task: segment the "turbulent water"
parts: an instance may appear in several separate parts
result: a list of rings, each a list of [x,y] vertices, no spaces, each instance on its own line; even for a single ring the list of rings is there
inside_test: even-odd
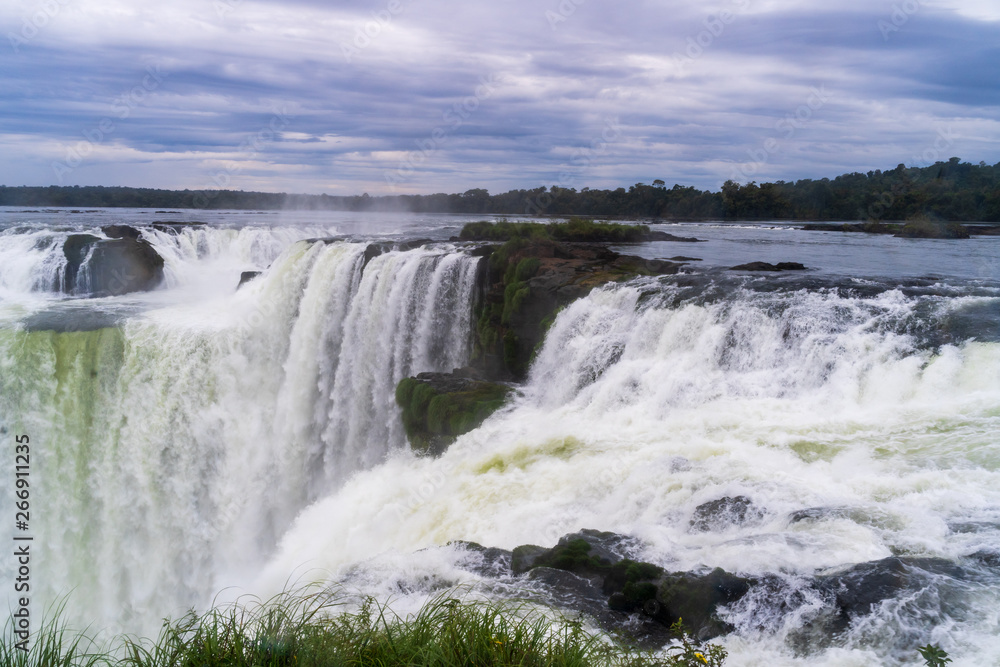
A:
[[[303,215],[253,220],[217,215],[203,228],[147,235],[165,261],[165,285],[155,292],[103,298],[70,298],[51,291],[62,269],[61,242],[70,232],[97,229],[117,215],[139,226],[149,214],[100,212],[76,219],[64,212],[6,213],[0,226],[0,414],[6,433],[31,435],[35,607],[65,595],[72,614],[100,625],[155,631],[161,617],[208,604],[217,592],[269,595],[293,581],[330,581],[413,610],[434,592],[461,584],[488,596],[524,595],[525,580],[476,574],[477,553],[448,543],[464,539],[507,549],[529,543],[551,546],[560,536],[587,527],[635,537],[635,556],[675,571],[717,567],[748,575],[774,575],[781,584],[752,594],[723,613],[738,630],[722,640],[734,665],[862,665],[913,662],[915,645],[937,642],[962,664],[989,665],[1000,662],[1000,569],[988,564],[1000,556],[1000,278],[996,240],[922,241],[831,235],[765,226],[737,229],[693,225],[683,234],[711,239],[699,245],[653,244],[630,251],[660,257],[696,254],[706,261],[683,274],[599,288],[559,313],[515,401],[435,459],[409,453],[392,395],[396,382],[412,373],[458,367],[468,362],[477,259],[448,241],[460,219]],[[965,567],[963,579],[940,575],[918,591],[885,602],[839,637],[819,639],[809,632],[826,603],[804,585],[810,577],[893,555],[942,558]],[[701,503],[741,494],[758,509],[750,521],[693,532],[690,519]],[[757,259],[802,261],[815,269],[800,277],[746,277],[720,267]],[[435,239],[422,248],[364,256],[369,240]],[[236,291],[240,270],[265,270],[260,277]],[[734,242],[751,254],[732,263]],[[10,558],[0,561],[5,583],[12,574]]]

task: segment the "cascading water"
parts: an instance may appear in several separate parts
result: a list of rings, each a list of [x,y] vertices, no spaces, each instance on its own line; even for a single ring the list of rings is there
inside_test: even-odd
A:
[[[449,370],[468,361],[477,259],[443,243],[409,251],[366,252],[368,243],[307,241],[337,233],[329,224],[227,225],[233,216],[179,229],[143,227],[143,234],[164,260],[164,285],[153,292],[90,299],[53,292],[66,258],[61,246],[71,233],[102,235],[107,212],[89,222],[13,224],[0,232],[0,431],[31,434],[35,609],[64,595],[74,622],[155,635],[161,618],[208,605],[217,592],[269,595],[296,581],[325,580],[393,602],[394,610],[414,610],[429,596],[462,583],[487,596],[520,595],[531,581],[474,569],[477,553],[450,541],[465,540],[508,549],[528,542],[547,546],[579,528],[608,530],[635,538],[633,556],[679,572],[717,567],[768,581],[722,614],[737,630],[723,639],[732,666],[913,664],[916,643],[939,642],[960,664],[987,665],[1000,661],[1000,578],[991,558],[1000,563],[1000,288],[977,271],[956,279],[861,280],[832,274],[758,279],[711,271],[602,287],[559,312],[516,399],[437,458],[417,457],[406,447],[393,394],[399,379],[421,371]],[[891,597],[835,638],[817,631],[831,604],[808,585],[815,577],[894,555],[933,558],[962,566],[963,577],[932,573],[922,587]],[[742,520],[696,529],[692,519],[705,502],[746,497],[754,509]],[[448,238],[454,230],[450,218],[397,238]],[[967,246],[934,245],[937,267],[960,261]],[[267,269],[236,291],[240,271]],[[11,559],[0,559],[0,579],[9,580]],[[11,507],[14,492],[4,481],[0,494]]]
[[[997,295],[955,299],[889,290],[861,297],[836,289],[757,292],[730,285],[724,298],[685,297],[673,284],[652,282],[596,290],[563,311],[550,330],[520,401],[459,441],[438,460],[395,459],[364,472],[301,515],[256,587],[278,590],[289,572],[305,565],[379,596],[421,598],[439,587],[472,582],[495,586],[460,567],[471,555],[457,547],[438,547],[430,557],[402,556],[457,539],[510,549],[521,544],[551,545],[563,535],[586,527],[632,535],[640,541],[636,556],[678,572],[707,567],[781,579],[784,589],[756,593],[727,614],[739,632],[725,640],[736,664],[883,664],[914,657],[912,641],[939,640],[947,631],[953,655],[998,657],[998,575],[981,572],[967,556],[1000,545],[1000,458],[995,437],[1000,428],[1000,344],[970,340],[928,347],[930,332],[965,309],[998,303]],[[804,585],[812,575],[893,555],[935,557],[963,563],[986,578],[979,583],[943,578],[915,599],[894,599],[823,652],[819,641],[798,658],[789,652],[817,618],[831,609]],[[691,521],[697,505],[738,494],[753,500],[753,520],[694,531]]]
[[[263,276],[225,298],[157,308],[115,326],[86,331],[0,329],[0,387],[6,428],[33,434],[37,540],[41,544],[36,569],[42,600],[71,592],[67,606],[73,617],[155,632],[160,617],[204,605],[231,580],[253,572],[298,511],[356,471],[376,464],[405,443],[392,397],[395,384],[408,374],[426,370],[449,370],[468,361],[472,296],[478,259],[440,249],[385,253],[365,264],[365,244],[299,242],[281,254]],[[157,247],[185,247],[184,238],[158,239]],[[183,282],[184,266],[180,251],[173,260],[177,282]]]

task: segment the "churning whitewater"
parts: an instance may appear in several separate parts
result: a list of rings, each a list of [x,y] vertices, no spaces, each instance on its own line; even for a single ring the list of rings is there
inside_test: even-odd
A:
[[[633,537],[632,556],[677,572],[719,567],[771,582],[722,612],[736,631],[721,639],[734,665],[868,665],[913,662],[915,643],[938,642],[961,664],[990,665],[1000,660],[1000,572],[990,559],[1000,556],[1000,287],[995,280],[862,277],[759,278],[710,269],[599,287],[559,312],[513,401],[434,459],[409,450],[393,393],[399,380],[423,371],[448,371],[469,363],[480,258],[445,240],[452,222],[437,220],[415,232],[437,240],[406,251],[394,243],[408,236],[344,237],[329,224],[210,226],[150,231],[146,237],[164,260],[164,285],[154,292],[94,298],[57,294],[65,264],[60,245],[71,231],[38,224],[9,226],[0,238],[0,419],[7,432],[30,432],[35,449],[39,597],[51,602],[65,596],[70,614],[91,624],[154,634],[162,618],[248,592],[267,597],[294,583],[319,581],[391,601],[400,612],[415,609],[430,596],[458,585],[484,596],[540,595],[525,578],[486,575],[462,540],[507,549],[528,543],[551,547],[562,536],[588,527]],[[943,559],[963,566],[963,578],[935,574],[921,589],[888,599],[838,637],[820,637],[813,629],[829,605],[807,585],[808,578],[895,555]],[[753,502],[745,521],[691,530],[694,510],[708,501],[739,496]],[[264,273],[235,290],[244,270]]]
[[[476,260],[460,253],[420,249],[365,258],[366,244],[298,242],[277,257],[265,275],[224,298],[158,308],[113,326],[81,331],[26,330],[22,327],[0,329],[0,386],[8,428],[31,433],[37,446],[37,515],[45,518],[36,539],[47,546],[38,559],[43,596],[52,601],[72,591],[67,606],[76,616],[155,632],[160,617],[207,603],[227,576],[255,570],[298,511],[360,469],[372,467],[405,443],[392,395],[397,382],[417,369],[448,370],[466,363]],[[178,251],[166,258],[179,284],[200,243],[200,230],[161,243]]]

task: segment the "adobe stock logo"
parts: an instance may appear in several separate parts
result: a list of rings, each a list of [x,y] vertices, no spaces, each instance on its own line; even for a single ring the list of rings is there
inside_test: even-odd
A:
[[[63,7],[69,4],[70,0],[45,0],[38,9],[31,15],[23,18],[20,31],[16,33],[12,31],[7,34],[11,47],[15,54],[19,54],[22,46],[26,45],[32,40],[59,14]]]

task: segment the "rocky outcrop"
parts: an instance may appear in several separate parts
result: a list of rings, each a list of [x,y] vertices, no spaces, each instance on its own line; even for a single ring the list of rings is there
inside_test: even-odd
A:
[[[103,227],[102,228],[102,232],[110,239],[115,239],[128,238],[138,240],[142,233],[137,229],[128,225],[108,225]]]
[[[747,605],[769,607],[760,613],[776,619],[785,614],[806,614],[804,623],[788,637],[791,644],[805,647],[825,645],[881,609],[888,600],[904,604],[921,596],[925,599],[918,613],[960,613],[966,581],[972,575],[961,565],[939,558],[895,557],[852,565],[837,570],[792,577],[772,573],[751,577],[725,571],[720,568],[672,572],[660,566],[630,558],[639,546],[634,539],[611,532],[584,530],[562,537],[553,548],[522,544],[511,552],[464,542],[472,557],[467,566],[483,576],[501,578],[512,575],[527,578],[541,599],[557,607],[586,614],[608,631],[631,637],[643,645],[660,646],[670,640],[670,627],[680,618],[685,629],[701,641],[733,631],[725,611]],[[966,557],[973,567],[997,567],[997,553],[979,552]],[[900,650],[911,650],[915,637],[898,637]],[[750,514],[753,504],[728,502],[726,508],[743,507]]]
[[[408,241],[391,241],[371,243],[366,248],[364,255],[363,268],[367,266],[373,258],[392,251],[406,251],[421,247],[433,242],[431,239],[417,239]]]
[[[690,521],[690,527],[693,532],[705,532],[723,530],[735,526],[749,525],[760,521],[765,513],[746,496],[738,496],[732,497],[726,496],[697,506]]]
[[[76,293],[77,278],[80,268],[85,261],[93,245],[100,241],[99,237],[88,234],[75,234],[68,236],[63,245],[63,252],[66,259],[66,264],[62,273],[62,280],[59,288],[66,293]]]
[[[805,266],[799,263],[791,262],[780,262],[776,264],[772,264],[760,261],[756,261],[731,267],[731,270],[737,270],[761,272],[799,271],[806,270]]]
[[[148,242],[130,236],[124,231],[122,237],[105,240],[89,234],[77,234],[69,236],[62,246],[67,262],[63,272],[61,289],[71,294],[94,296],[111,296],[154,289],[162,282],[164,261]]]
[[[669,572],[656,565],[631,559],[626,556],[635,541],[619,534],[590,530],[563,536],[556,546],[548,549],[534,545],[519,546],[513,550],[510,561],[512,574],[526,576],[549,589],[553,599],[591,615],[607,629],[621,629],[632,616],[639,614],[642,636],[664,639],[668,634],[668,628],[680,619],[687,630],[700,640],[710,639],[733,629],[718,616],[720,607],[737,601],[749,592],[755,581],[718,569],[695,572]]]
[[[476,311],[475,363],[492,377],[523,381],[533,355],[560,308],[585,295],[596,286],[641,275],[675,274],[682,267],[681,263],[622,255],[600,245],[589,243],[564,243],[548,240],[515,239],[492,249],[481,279],[480,300]]]
[[[508,385],[483,380],[477,371],[470,369],[456,369],[451,373],[425,372],[411,378],[405,378],[397,386],[395,396],[397,404],[402,408],[402,421],[412,447],[417,451],[434,455],[439,454],[459,436],[479,426],[489,416],[503,405],[512,389]]]
[[[843,632],[854,622],[870,614],[884,601],[903,596],[913,596],[926,589],[934,588],[942,578],[960,582],[967,577],[964,569],[949,561],[936,558],[891,557],[880,560],[862,563],[852,566],[841,572],[816,577],[813,586],[830,603],[831,611],[820,622],[828,634]]]
[[[261,275],[261,271],[252,270],[250,271],[245,271],[241,272],[240,280],[237,286],[237,289]]]

